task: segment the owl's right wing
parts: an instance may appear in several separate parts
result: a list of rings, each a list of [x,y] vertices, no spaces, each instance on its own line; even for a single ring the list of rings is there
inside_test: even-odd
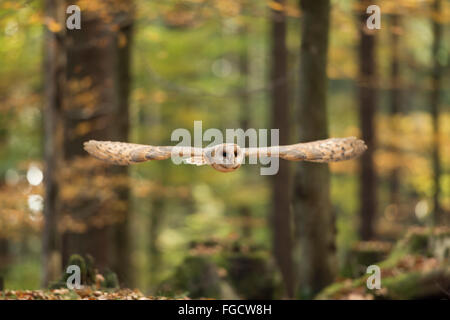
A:
[[[202,149],[188,147],[156,146],[128,143],[121,142],[101,141],[91,140],[84,143],[84,149],[90,154],[96,158],[111,164],[120,165],[126,165],[153,160],[164,160],[170,158],[175,151],[179,156],[188,157],[200,154],[202,154]]]
[[[358,139],[354,137],[348,137],[346,138],[334,138],[290,145],[264,148],[254,148],[246,149],[246,156],[277,156],[283,159],[293,161],[305,161],[326,163],[347,160],[355,158],[361,155],[367,148],[363,140]]]

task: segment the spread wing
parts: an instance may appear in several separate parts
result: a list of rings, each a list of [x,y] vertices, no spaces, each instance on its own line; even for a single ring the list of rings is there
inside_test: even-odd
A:
[[[162,146],[154,146],[138,144],[118,142],[89,140],[89,141],[84,143],[84,149],[90,154],[96,158],[115,165],[126,165],[153,160],[164,160],[170,158],[173,152],[177,152],[181,156],[193,156],[202,155],[203,150],[201,148]]]
[[[293,161],[301,161],[320,162],[324,163],[329,162],[334,162],[352,159],[361,155],[367,148],[367,147],[363,141],[354,137],[349,137],[345,138],[333,138],[305,143],[301,143],[285,146],[262,148],[252,148],[246,149],[245,154],[247,156],[278,156],[283,159]]]

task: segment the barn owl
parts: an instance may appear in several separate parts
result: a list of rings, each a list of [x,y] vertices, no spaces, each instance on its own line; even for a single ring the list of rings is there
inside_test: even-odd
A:
[[[362,154],[367,148],[364,142],[354,137],[348,137],[346,138],[333,138],[305,143],[301,143],[283,146],[274,146],[262,148],[242,148],[235,144],[226,143],[206,148],[202,148],[175,146],[154,146],[129,143],[91,140],[84,143],[84,149],[94,157],[112,164],[119,165],[126,165],[153,160],[164,160],[176,156],[183,158],[185,163],[199,165],[208,165],[221,172],[229,172],[237,170],[244,161],[244,157],[278,157],[286,160],[295,161],[306,161],[323,163],[340,161],[352,159]]]

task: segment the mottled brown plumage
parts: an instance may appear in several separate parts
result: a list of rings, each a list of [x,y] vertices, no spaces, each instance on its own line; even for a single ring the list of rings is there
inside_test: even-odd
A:
[[[300,143],[291,145],[275,147],[268,147],[267,151],[262,148],[251,148],[246,150],[246,156],[250,156],[266,152],[268,156],[272,155],[277,156],[277,151],[280,158],[291,161],[304,161],[325,163],[330,162],[335,162],[347,160],[357,157],[363,153],[367,148],[364,142],[354,137],[349,137],[345,138],[333,138],[305,143]]]
[[[121,165],[126,165],[153,160],[164,160],[170,158],[175,155],[185,159],[185,163],[200,165],[207,164],[211,166],[215,169],[222,172],[229,172],[238,169],[244,161],[244,157],[260,157],[264,156],[275,157],[279,157],[286,160],[295,161],[305,161],[326,163],[347,160],[357,157],[363,153],[367,148],[365,142],[354,137],[346,138],[334,138],[284,146],[279,146],[263,148],[241,148],[234,144],[223,144],[208,148],[204,148],[161,146],[154,146],[129,143],[92,140],[84,143],[84,149],[96,158],[112,164]]]

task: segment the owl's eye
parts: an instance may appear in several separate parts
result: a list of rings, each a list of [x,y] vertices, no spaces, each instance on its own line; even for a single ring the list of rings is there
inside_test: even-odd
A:
[[[227,154],[224,150],[223,155],[223,157],[226,158],[227,156]]]
[[[234,156],[237,157],[237,151],[234,151]]]

